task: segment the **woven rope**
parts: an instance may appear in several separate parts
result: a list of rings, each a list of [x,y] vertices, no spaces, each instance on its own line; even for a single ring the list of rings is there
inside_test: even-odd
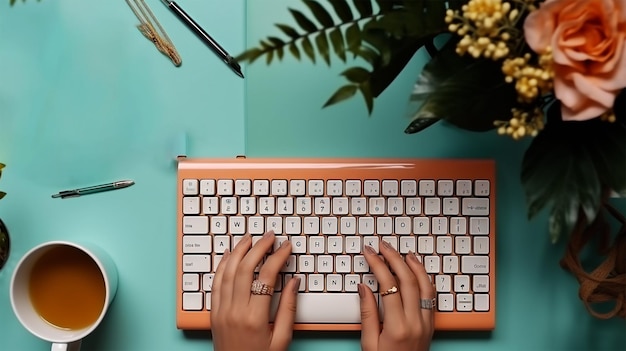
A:
[[[603,209],[592,223],[588,226],[586,217],[581,210],[578,221],[570,237],[565,254],[560,263],[562,268],[572,273],[580,283],[579,294],[580,298],[591,315],[600,319],[609,319],[617,316],[626,319],[626,218],[605,200],[602,205]],[[585,270],[581,262],[580,256],[581,252],[593,240],[597,240],[600,246],[598,254],[605,259],[599,265],[590,271]],[[620,222],[621,226],[615,239],[611,242],[611,229],[604,210]],[[594,304],[614,302],[612,310],[605,312],[599,312],[594,308]]]

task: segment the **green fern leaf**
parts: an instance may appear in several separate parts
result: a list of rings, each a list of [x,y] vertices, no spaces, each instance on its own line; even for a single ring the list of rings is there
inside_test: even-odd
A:
[[[328,39],[326,33],[323,31],[317,35],[316,39],[315,39],[318,51],[329,67],[330,65],[330,61],[329,46]]]
[[[291,54],[298,60],[302,59],[301,58],[301,56],[300,51],[295,43],[291,43],[288,48]]]
[[[323,6],[316,1],[312,0],[303,0],[306,5],[311,11],[319,23],[325,28],[329,28],[334,26],[334,22],[331,16]]]
[[[350,98],[355,95],[358,90],[358,85],[351,84],[349,85],[345,85],[339,88],[329,99],[323,106],[324,108],[340,102]]]
[[[306,55],[313,63],[316,63],[316,58],[314,49],[312,44],[309,38],[305,36],[302,40],[302,48]]]
[[[363,82],[365,83],[359,85],[359,90],[361,93],[365,101],[368,112],[371,116],[372,110],[373,112],[374,99],[369,82]]]
[[[284,33],[288,36],[293,39],[296,39],[300,37],[300,34],[293,28],[287,25],[281,24],[276,24],[276,28],[277,27]]]
[[[342,62],[346,61],[345,49],[345,45],[343,35],[340,28],[336,28],[331,31],[329,35],[330,41],[336,54]]]
[[[341,75],[347,78],[351,83],[360,84],[361,84],[367,81],[370,77],[370,73],[367,69],[360,67],[352,67],[342,72]]]
[[[372,4],[370,0],[354,0],[354,4],[359,13],[360,13],[361,17],[367,17],[372,15],[373,13],[373,8]]]
[[[343,23],[347,23],[353,20],[354,19],[352,11],[348,3],[344,0],[329,0],[329,1],[333,8],[335,12]]]
[[[317,29],[316,25],[303,14],[299,10],[290,9],[289,10],[296,22],[305,32],[309,33],[317,31]]]
[[[347,46],[351,52],[357,52],[361,45],[361,30],[358,24],[354,23],[348,27],[345,34],[346,38]]]

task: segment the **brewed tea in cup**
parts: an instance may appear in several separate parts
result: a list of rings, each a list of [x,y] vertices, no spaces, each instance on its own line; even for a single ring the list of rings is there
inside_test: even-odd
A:
[[[105,252],[93,245],[58,241],[41,244],[34,248],[23,256],[14,272],[11,282],[11,301],[14,312],[24,327],[39,338],[52,342],[52,350],[64,350],[71,346],[74,350],[80,346],[80,341],[99,325],[115,295],[117,288],[117,273],[114,263]]]

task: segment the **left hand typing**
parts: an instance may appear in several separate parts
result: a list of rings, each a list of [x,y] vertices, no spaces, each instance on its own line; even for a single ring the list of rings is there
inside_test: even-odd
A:
[[[279,272],[291,253],[291,241],[285,241],[261,266],[258,277],[259,287],[254,294],[252,290],[255,268],[261,263],[265,255],[273,246],[275,237],[273,232],[268,232],[252,247],[252,237],[248,234],[243,237],[232,252],[225,253],[217,269],[214,279],[211,303],[211,328],[215,351],[255,350],[262,351],[283,351],[287,350],[292,338],[296,307],[297,290],[300,283],[298,278],[291,279],[284,287],[273,326],[269,324],[271,296],[269,289],[274,287]]]

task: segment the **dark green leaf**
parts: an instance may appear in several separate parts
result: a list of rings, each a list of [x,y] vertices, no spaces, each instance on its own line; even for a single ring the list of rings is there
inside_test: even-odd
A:
[[[340,28],[336,28],[331,31],[329,35],[330,41],[337,56],[345,63],[346,59],[344,39]]]
[[[273,45],[273,47],[280,47],[285,45],[285,43],[282,39],[275,37],[271,36],[267,38]]]
[[[289,50],[292,55],[298,60],[301,58],[300,51],[295,43],[291,43],[289,46]]]
[[[414,115],[413,120],[423,118],[438,117],[460,128],[475,131],[484,131],[494,128],[494,121],[506,119],[510,116],[511,109],[517,102],[517,96],[513,84],[507,84],[498,62],[485,59],[476,59],[458,55],[455,51],[457,41],[448,41],[431,61],[427,63],[417,81],[415,89],[411,96],[412,101],[425,101]]]
[[[274,51],[268,51],[266,54],[266,64],[269,65],[270,65],[273,59],[274,55]]]
[[[408,134],[412,134],[417,133],[423,130],[441,120],[439,119],[441,118],[434,117],[428,118],[424,117],[422,118],[413,120],[407,127],[404,132]]]
[[[353,0],[355,6],[359,13],[360,13],[361,17],[367,17],[372,15],[373,13],[373,9],[372,4],[370,0]]]
[[[6,195],[6,193],[1,191],[0,192],[0,199],[4,198]]]
[[[302,40],[302,48],[308,58],[314,63],[316,62],[315,58],[315,54],[313,46],[308,37],[304,37]]]
[[[321,31],[316,37],[316,39],[315,39],[318,51],[329,67],[330,65],[330,59],[329,46],[328,39],[326,35],[325,31]]]
[[[288,36],[293,39],[297,39],[300,36],[298,32],[293,28],[287,25],[281,24],[276,24],[276,28],[277,27],[284,33]]]
[[[329,0],[329,1],[333,7],[336,13],[343,23],[345,23],[349,22],[353,20],[353,16],[352,11],[349,5],[346,1],[347,0]]]
[[[253,48],[246,51],[239,55],[235,58],[238,62],[246,62],[246,61],[250,63],[254,62],[260,56],[264,53],[264,51],[260,49],[256,48]]]
[[[358,89],[358,85],[345,85],[337,90],[331,97],[323,106],[324,108],[337,103],[345,100],[354,96]]]
[[[373,110],[374,99],[368,82],[366,82],[359,85],[359,90],[361,93],[365,101],[368,112],[371,116],[371,114]]]
[[[292,9],[289,9],[289,10],[296,22],[305,32],[310,33],[317,31],[317,29],[316,25],[303,14],[300,11]]]
[[[304,2],[311,11],[320,24],[325,28],[329,28],[334,26],[334,22],[332,18],[325,8],[316,1],[312,0],[303,0]]]
[[[347,47],[348,47],[350,51],[354,52],[358,51],[358,50],[361,45],[361,31],[359,26],[357,23],[353,23],[355,24],[350,25],[346,31],[346,35]]]
[[[352,67],[342,72],[341,75],[345,76],[351,83],[361,84],[368,81],[368,80],[370,76],[370,72],[367,70],[361,67]]]

